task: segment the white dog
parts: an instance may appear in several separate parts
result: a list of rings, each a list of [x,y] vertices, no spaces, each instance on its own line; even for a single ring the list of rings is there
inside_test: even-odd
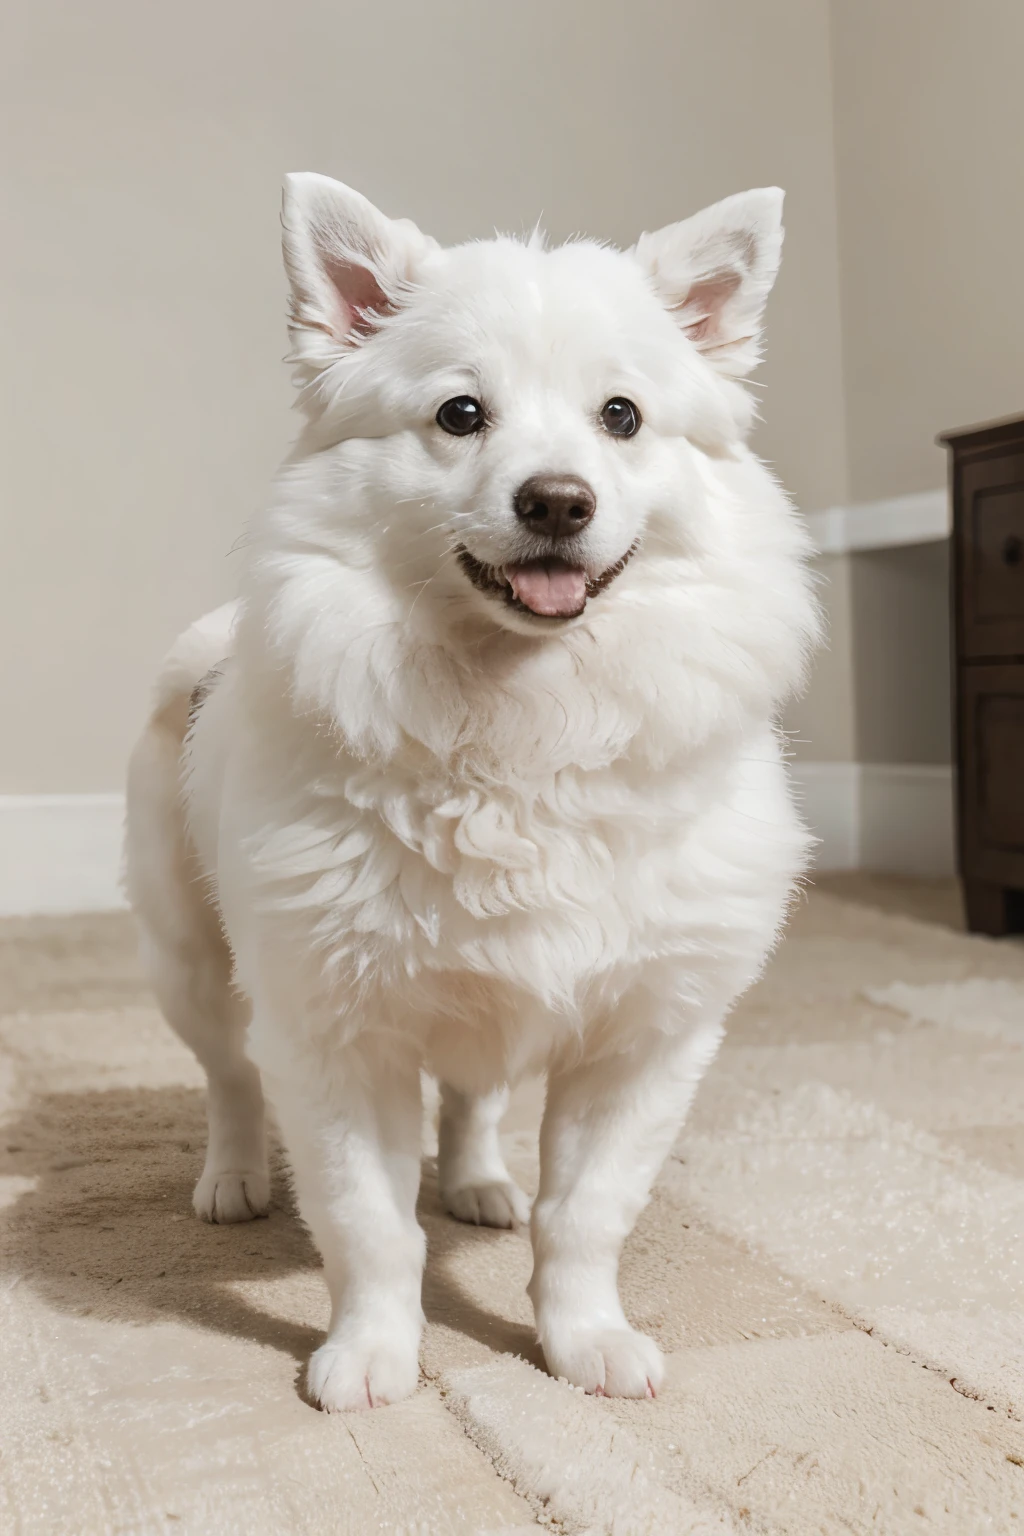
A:
[[[453,1216],[503,1227],[527,1218],[528,1204],[504,1166],[497,1133],[509,1083],[530,1069],[548,1072],[530,1292],[549,1370],[596,1394],[652,1395],[663,1373],[659,1349],[627,1323],[617,1292],[618,1257],[722,1035],[723,1019],[773,946],[810,842],[791,803],[776,717],[800,678],[818,626],[800,526],[776,481],[745,445],[754,409],[741,380],[757,361],[762,311],[780,260],[781,192],[739,194],[622,252],[582,240],[548,251],[540,240],[498,239],[446,249],[335,181],[302,174],[287,179],[282,223],[304,428],[249,543],[241,603],[199,622],[172,651],[129,775],[128,878],[160,1004],[209,1074],[209,1147],[194,1206],[209,1221],[244,1221],[268,1208],[263,1087],[286,1143],[301,1212],[322,1254],[332,1303],[331,1331],[309,1366],[310,1394],[331,1410],[395,1402],[417,1386],[424,1238],[414,1215],[420,1171],[421,1067],[442,1080],[439,1187]]]

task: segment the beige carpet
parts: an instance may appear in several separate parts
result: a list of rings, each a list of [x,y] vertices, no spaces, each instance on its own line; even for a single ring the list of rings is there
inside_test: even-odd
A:
[[[422,1387],[410,1402],[372,1413],[329,1418],[304,1403],[298,1376],[327,1319],[326,1299],[313,1251],[289,1210],[281,1177],[269,1221],[211,1229],[191,1217],[189,1195],[202,1158],[203,1110],[198,1071],[158,1018],[138,973],[124,916],[0,923],[0,1083],[3,1216],[0,1357],[0,1530],[29,1536],[106,1533],[390,1533],[407,1536],[548,1531],[639,1536],[700,1532],[1001,1534],[1024,1527],[1024,945],[967,938],[948,890],[860,879],[810,894],[767,978],[745,1002],[623,1263],[626,1310],[671,1353],[668,1384],[655,1404],[590,1399],[541,1374],[524,1289],[531,1263],[525,1235],[463,1228],[440,1216],[428,1157],[421,1210],[429,1239]],[[539,1093],[521,1091],[509,1121],[510,1161],[531,1184]]]

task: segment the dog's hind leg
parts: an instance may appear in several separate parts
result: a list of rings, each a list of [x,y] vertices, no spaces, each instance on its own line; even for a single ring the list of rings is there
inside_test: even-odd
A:
[[[529,1220],[529,1201],[509,1175],[500,1147],[499,1125],[508,1103],[508,1089],[503,1087],[481,1097],[466,1094],[442,1083],[438,1149],[438,1181],[441,1200],[446,1210],[460,1220],[474,1224],[506,1228]]]
[[[269,1201],[264,1105],[259,1073],[244,1053],[250,1005],[233,990],[231,956],[221,930],[218,913],[202,882],[189,836],[181,790],[181,753],[187,727],[188,691],[165,692],[131,758],[128,779],[126,841],[126,884],[141,930],[143,960],[166,1019],[195,1054],[208,1076],[208,1141],[205,1164],[193,1196],[196,1214],[211,1222],[238,1222],[265,1214]]]

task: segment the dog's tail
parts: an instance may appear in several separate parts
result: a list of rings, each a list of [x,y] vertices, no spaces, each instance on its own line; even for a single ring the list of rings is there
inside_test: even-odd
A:
[[[177,736],[179,752],[188,728],[190,702],[196,689],[208,673],[229,657],[233,648],[233,632],[240,605],[232,601],[203,616],[180,635],[165,658],[158,675],[154,691],[151,724],[160,724]]]
[[[156,682],[149,719],[131,755],[128,767],[123,875],[127,896],[146,930],[172,929],[176,938],[197,921],[207,921],[194,909],[207,903],[204,893],[195,883],[197,874],[183,796],[183,753],[193,702],[204,679],[231,655],[238,604],[231,602],[204,616],[181,634],[164,660]]]

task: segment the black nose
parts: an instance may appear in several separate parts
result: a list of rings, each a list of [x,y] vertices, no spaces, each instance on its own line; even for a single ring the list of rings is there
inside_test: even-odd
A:
[[[551,474],[539,474],[528,479],[515,494],[514,505],[517,517],[537,532],[553,539],[562,539],[580,532],[592,519],[596,510],[596,496],[586,482],[575,476]]]

